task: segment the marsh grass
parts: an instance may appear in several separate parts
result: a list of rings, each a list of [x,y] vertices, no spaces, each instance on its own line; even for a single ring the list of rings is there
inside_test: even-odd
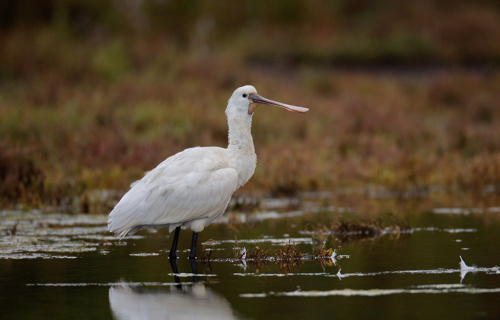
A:
[[[249,262],[270,261],[282,262],[299,261],[307,259],[315,259],[330,258],[335,250],[331,249],[327,249],[323,246],[315,252],[312,256],[309,254],[300,250],[298,246],[293,244],[291,241],[285,244],[276,251],[269,248],[262,248],[253,243],[252,243],[248,249],[245,247],[240,247],[236,238],[235,237],[234,256],[236,260],[244,260]]]
[[[204,261],[210,261],[213,250],[214,249],[207,248],[207,246],[206,244],[201,247],[199,260],[203,262]]]
[[[338,217],[332,218],[328,224],[323,223],[311,224],[309,229],[306,233],[312,237],[313,242],[317,244],[317,252],[314,256],[324,256],[332,249],[325,250],[324,246],[330,238],[341,244],[346,242],[365,239],[377,239],[384,235],[388,234],[392,238],[400,238],[403,234],[407,234],[410,229],[409,223],[407,219],[401,219],[394,215],[370,214],[355,213]]]
[[[441,74],[432,74],[406,81],[392,75],[374,75],[331,70],[329,77],[334,77],[338,83],[334,93],[327,97],[304,85],[301,71],[288,74],[295,80],[285,84],[280,77],[249,69],[249,80],[239,79],[235,83],[252,82],[264,94],[280,100],[310,107],[311,111],[305,115],[284,114],[282,110],[258,109],[255,115],[253,132],[259,163],[254,176],[243,190],[249,194],[293,195],[301,191],[327,190],[342,187],[384,186],[397,196],[432,186],[478,190],[488,187],[498,191],[500,184],[500,144],[494,137],[500,136],[500,109],[496,107],[500,97],[500,77],[449,71],[451,86],[459,88],[451,101],[431,92]],[[17,89],[5,91],[0,98],[2,105],[8,107],[0,109],[0,129],[2,138],[0,152],[0,187],[2,206],[22,203],[31,206],[73,204],[76,211],[99,212],[108,210],[130,184],[167,157],[188,147],[199,145],[225,146],[227,142],[227,129],[223,112],[226,99],[232,89],[204,81],[202,70],[200,79],[187,77],[175,85],[179,90],[168,100],[158,92],[172,90],[173,84],[163,83],[148,96],[151,89],[135,87],[129,80],[124,79],[106,89],[93,84],[57,85],[58,90],[71,91],[59,95],[55,101],[38,106],[30,102],[33,84],[21,83]],[[97,190],[109,190],[113,195],[105,205],[92,195]],[[25,94],[15,95],[16,90],[20,90]],[[200,95],[209,99],[194,99]]]
[[[335,250],[331,248],[326,249],[324,245],[323,246],[316,250],[316,251],[313,255],[313,259],[331,259],[331,258],[334,254]]]
[[[500,138],[500,75],[496,66],[500,51],[499,6],[458,1],[453,11],[429,0],[416,8],[410,7],[360,4],[354,8],[347,3],[325,8],[311,2],[299,1],[289,7],[290,15],[281,15],[281,7],[263,8],[249,2],[247,10],[233,10],[228,1],[216,9],[203,5],[196,10],[186,10],[198,2],[179,7],[171,3],[149,2],[143,17],[128,17],[134,12],[120,11],[108,0],[100,6],[70,1],[67,7],[58,2],[37,5],[92,17],[87,26],[77,26],[64,13],[54,22],[44,16],[25,22],[23,16],[3,21],[11,26],[0,28],[0,95],[0,206],[59,206],[71,211],[88,212],[107,212],[130,184],[169,156],[191,146],[227,146],[227,130],[224,112],[228,97],[236,87],[250,82],[266,97],[308,107],[312,110],[304,115],[288,114],[282,110],[260,107],[254,116],[253,133],[259,164],[253,178],[241,191],[253,194],[292,195],[300,191],[333,190],[346,187],[383,186],[395,194],[404,195],[410,190],[439,186],[482,191],[485,187],[498,192],[500,184]],[[96,196],[96,191],[107,190],[109,199]],[[190,24],[177,24],[188,13]],[[228,29],[237,29],[238,38],[229,34]],[[131,21],[144,21],[143,25],[127,25]],[[256,11],[263,14],[255,25]],[[238,16],[221,14],[226,9]],[[294,34],[293,40],[279,34]],[[479,67],[466,67],[476,61]],[[213,17],[212,23],[201,17]],[[443,18],[427,20],[426,16]]]
[[[263,269],[268,268],[274,265],[278,265],[282,272],[286,274],[303,265],[306,260],[315,260],[325,265],[330,263],[332,255],[334,251],[333,249],[326,249],[323,247],[317,251],[312,255],[308,252],[301,251],[298,247],[290,242],[284,245],[276,250],[260,247],[255,244],[251,244],[249,248],[239,246],[236,239],[234,250],[234,258],[228,260],[241,263],[246,267],[247,265],[251,267],[258,273]],[[200,262],[209,264],[211,260],[210,256],[212,251],[203,246],[201,252]]]
[[[293,245],[290,243],[288,243],[279,250],[277,256],[276,256],[278,260],[284,261],[301,260],[304,258],[305,254],[300,251],[297,246]]]
[[[248,250],[246,248],[245,251],[244,255],[240,256],[240,260],[241,259],[245,258],[245,260],[252,261],[264,261],[268,260],[272,256],[271,253],[270,249],[265,249],[258,246],[254,244],[252,244]]]

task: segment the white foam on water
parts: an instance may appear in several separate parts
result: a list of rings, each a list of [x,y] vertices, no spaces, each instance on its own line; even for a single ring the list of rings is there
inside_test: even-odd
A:
[[[131,256],[144,257],[149,256],[157,256],[160,254],[158,253],[132,253],[128,255]]]
[[[456,228],[458,229],[443,229],[444,232],[453,233],[464,233],[473,232],[477,232],[477,229],[472,228],[464,229]]]
[[[437,268],[439,269],[417,270],[395,270],[391,271],[369,272],[365,273],[361,272],[349,273],[344,273],[346,274],[341,273],[341,269],[336,275],[329,274],[326,276],[333,277],[345,278],[350,277],[368,277],[384,275],[393,274],[444,274],[459,273],[461,269],[447,269]]]
[[[382,235],[399,233],[406,234],[412,234],[412,233],[425,231],[430,232],[439,232],[456,233],[460,233],[477,232],[477,229],[471,228],[463,229],[465,228],[449,228],[443,229],[435,227],[417,227],[406,230],[396,231],[389,228],[382,230]],[[327,232],[321,231],[320,232],[314,231],[304,230],[300,230],[298,234],[305,235],[314,235],[318,234],[329,235],[334,235],[339,234],[339,232],[333,231],[325,231]],[[347,232],[344,234],[351,235],[360,235],[364,233],[361,231],[354,231],[352,232]]]
[[[95,240],[121,240],[122,238],[118,236],[106,235],[97,234],[95,235],[89,234],[91,235],[82,235],[74,236],[73,239]],[[127,238],[125,239],[145,239],[146,237],[147,236],[137,235],[129,235],[125,237]]]
[[[268,243],[280,245],[291,243],[292,244],[304,243],[307,244],[312,244],[313,242],[311,238],[264,238],[262,239],[249,239],[227,240],[223,240],[215,241],[219,243],[217,244],[224,243],[237,243],[235,242],[242,243]]]
[[[340,296],[348,297],[357,296],[371,297],[380,296],[400,294],[439,294],[458,293],[473,294],[496,293],[500,293],[500,288],[485,288],[463,287],[445,287],[441,288],[427,288],[393,289],[344,289],[320,291],[315,290],[313,291],[303,291],[299,290],[288,292],[251,293],[240,294],[239,296],[243,298],[263,298],[273,296],[298,297],[317,297]]]
[[[247,276],[260,277],[278,277],[299,276],[326,276],[330,274],[323,272],[319,273],[233,273],[233,275],[243,277]]]
[[[340,279],[351,277],[372,277],[384,275],[404,275],[421,274],[425,275],[448,274],[459,273],[462,280],[468,272],[482,272],[488,274],[500,274],[500,267],[497,266],[493,267],[478,267],[466,265],[462,258],[460,256],[460,268],[456,269],[439,268],[435,269],[415,270],[393,270],[373,272],[364,272],[342,273],[340,268],[336,274],[333,274],[324,272],[316,273],[240,273],[234,273],[234,275],[239,276],[269,277],[299,276],[311,276],[332,277],[336,277]]]
[[[201,277],[215,277],[218,275],[216,274],[203,274],[185,273],[168,273],[167,275],[179,277],[181,278],[186,277],[194,277],[192,276]]]
[[[256,273],[234,273],[234,275],[239,276],[267,277],[273,277],[296,276],[311,276],[334,277],[338,277],[339,279],[351,277],[370,277],[391,274],[444,274],[459,273],[461,269],[442,269],[420,270],[399,270],[391,271],[369,272],[365,273],[361,272],[349,273],[342,273],[340,268],[339,271],[335,274],[328,273],[324,272],[316,273]]]
[[[0,254],[0,259],[11,259],[16,260],[27,259],[75,259],[79,258],[77,256],[57,255],[48,254],[42,253],[11,253],[7,254]]]
[[[443,289],[458,288],[462,288],[466,286],[462,284],[427,284],[425,285],[419,285],[413,286],[414,288],[421,289],[425,288],[438,289]]]

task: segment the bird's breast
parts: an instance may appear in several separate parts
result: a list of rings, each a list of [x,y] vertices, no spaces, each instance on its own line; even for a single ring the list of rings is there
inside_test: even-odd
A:
[[[249,153],[247,154],[242,154],[232,158],[230,164],[231,162],[232,167],[236,169],[238,173],[238,188],[242,186],[253,176],[256,166],[256,162],[257,158],[255,153]]]

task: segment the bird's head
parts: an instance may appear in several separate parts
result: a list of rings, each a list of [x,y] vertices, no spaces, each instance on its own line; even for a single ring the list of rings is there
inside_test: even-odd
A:
[[[262,104],[271,105],[283,108],[290,111],[302,113],[306,112],[310,109],[301,107],[290,105],[274,101],[263,97],[259,95],[254,87],[250,85],[246,85],[239,88],[235,90],[228,102],[226,113],[229,117],[229,114],[252,115],[257,107]]]

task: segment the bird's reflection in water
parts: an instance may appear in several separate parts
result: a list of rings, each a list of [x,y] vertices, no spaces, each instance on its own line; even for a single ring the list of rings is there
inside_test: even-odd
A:
[[[173,286],[168,289],[150,289],[124,283],[114,286],[109,289],[109,296],[110,306],[115,319],[123,320],[124,319],[237,319],[232,310],[230,303],[224,298],[213,292],[202,283],[198,282],[196,275],[196,262],[192,260],[191,267],[194,275],[192,283],[182,284],[179,277],[175,275],[176,286]],[[175,260],[171,261],[172,273],[177,274],[177,265]]]

